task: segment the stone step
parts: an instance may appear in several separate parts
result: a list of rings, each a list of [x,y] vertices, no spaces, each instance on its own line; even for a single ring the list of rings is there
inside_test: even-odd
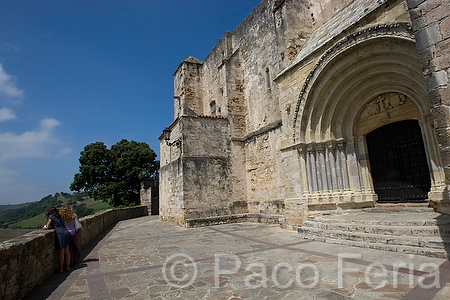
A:
[[[402,236],[356,232],[340,230],[325,230],[320,228],[310,227],[299,227],[298,232],[301,237],[308,236],[329,238],[370,243],[393,245],[398,245],[429,248],[436,249],[450,249],[450,238],[434,236],[426,237]]]
[[[450,216],[444,216],[436,218],[431,218],[423,219],[425,218],[409,219],[403,219],[400,213],[397,217],[393,213],[392,219],[386,220],[378,220],[374,218],[370,218],[369,214],[366,219],[358,218],[353,218],[343,215],[342,218],[336,217],[333,218],[325,216],[317,216],[312,219],[313,221],[325,223],[340,223],[361,225],[394,226],[446,226],[446,225],[450,226]]]
[[[432,207],[428,207],[428,204],[418,204],[411,206],[402,206],[396,205],[382,204],[378,204],[378,206],[370,208],[365,208],[360,210],[364,212],[386,213],[400,212],[402,213],[406,212],[411,213],[418,213],[427,212],[431,213],[435,211]]]
[[[355,247],[366,248],[387,251],[419,255],[448,259],[448,252],[444,249],[440,249],[420,247],[409,246],[399,245],[395,245],[380,243],[372,243],[357,241],[345,240],[329,238],[322,237],[316,236],[302,235],[302,238],[334,244],[345,245]]]
[[[406,236],[410,236],[423,237],[427,236],[450,237],[450,225],[436,226],[437,225],[422,226],[418,226],[380,225],[368,225],[364,224],[321,222],[315,221],[305,221],[302,227],[307,227],[316,228],[324,230],[335,230],[366,233],[387,235]]]

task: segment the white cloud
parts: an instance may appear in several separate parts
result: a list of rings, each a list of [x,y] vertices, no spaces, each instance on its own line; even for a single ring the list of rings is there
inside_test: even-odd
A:
[[[58,158],[70,153],[73,152],[73,149],[72,149],[68,147],[65,147],[61,149],[58,152],[56,157],[58,157]]]
[[[7,74],[3,69],[3,67],[1,63],[0,66],[0,96],[3,96],[15,98],[20,97],[23,95],[24,91],[19,89],[15,86],[15,83],[12,76]]]
[[[52,148],[56,148],[59,143],[59,139],[54,134],[54,128],[61,124],[55,119],[49,118],[41,120],[39,128],[33,131],[25,132],[19,135],[12,133],[0,133],[0,161],[1,161],[19,158],[33,158],[49,156],[52,152]]]
[[[5,107],[1,108],[0,109],[0,122],[6,121],[8,120],[17,119],[17,116],[15,115],[13,110]]]

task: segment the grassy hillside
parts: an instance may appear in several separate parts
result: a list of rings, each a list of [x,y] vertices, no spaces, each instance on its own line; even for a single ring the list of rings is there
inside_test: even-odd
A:
[[[0,228],[0,242],[18,237],[31,231],[36,230],[34,229],[6,229]]]
[[[3,228],[18,229],[31,228],[35,229],[40,228],[46,223],[47,218],[46,214],[49,208],[53,206],[60,207],[64,205],[70,205],[79,218],[88,215],[93,214],[97,212],[112,208],[109,204],[101,201],[96,201],[86,193],[75,193],[71,194],[67,193],[57,193],[54,195],[50,195],[41,199],[40,201],[16,205],[3,205],[0,209],[0,227]]]
[[[6,205],[0,205],[0,212],[3,211],[19,208],[23,207],[29,204],[27,203],[22,203],[22,204]]]
[[[15,229],[20,228],[42,228],[43,225],[47,223],[47,219],[46,214],[42,213],[40,214],[35,216],[31,218],[14,223],[9,226],[9,228]]]

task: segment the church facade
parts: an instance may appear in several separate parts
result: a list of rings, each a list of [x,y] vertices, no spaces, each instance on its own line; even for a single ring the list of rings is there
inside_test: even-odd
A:
[[[373,207],[381,203],[404,205],[428,203],[438,211],[450,212],[448,186],[450,182],[450,119],[449,115],[450,19],[450,5],[447,1],[417,0],[351,0],[333,1],[289,0],[263,0],[237,28],[226,33],[203,61],[190,57],[181,62],[174,74],[174,120],[160,137],[160,219],[184,226],[205,222],[221,222],[235,218],[284,218],[289,227],[299,226],[311,213]]]

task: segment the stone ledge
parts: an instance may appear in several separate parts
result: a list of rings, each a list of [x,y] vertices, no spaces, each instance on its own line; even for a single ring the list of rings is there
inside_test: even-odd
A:
[[[331,244],[344,245],[355,247],[366,248],[387,251],[403,253],[419,255],[440,258],[448,259],[448,254],[445,250],[441,249],[437,249],[411,246],[397,245],[378,243],[374,243],[336,239],[314,236],[304,235],[302,238]]]
[[[198,227],[216,225],[233,223],[248,222],[254,222],[284,225],[286,216],[284,215],[267,214],[249,213],[244,213],[242,214],[237,214],[222,216],[216,216],[201,218],[191,218],[185,220],[186,227]]]
[[[375,206],[375,205],[374,201],[370,200],[371,201],[365,201],[359,202],[355,201],[343,202],[318,203],[308,203],[308,210],[311,212],[320,212],[333,210],[335,211],[353,209],[371,208]]]

